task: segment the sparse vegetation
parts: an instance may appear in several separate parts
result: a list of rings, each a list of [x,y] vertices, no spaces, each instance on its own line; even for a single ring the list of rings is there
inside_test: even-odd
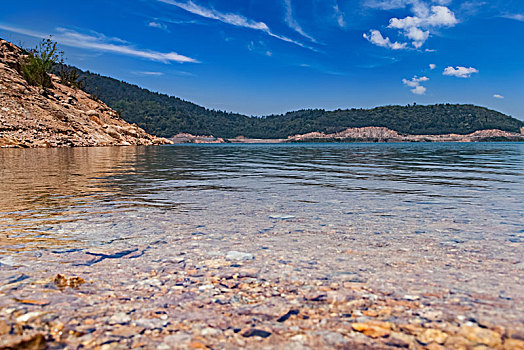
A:
[[[80,77],[79,71],[69,66],[63,64],[59,64],[60,68],[58,72],[60,78],[60,82],[65,85],[77,89],[82,89],[83,85],[83,78]]]
[[[44,88],[49,88],[53,87],[51,78],[48,73],[52,70],[53,66],[63,62],[63,53],[57,50],[57,43],[48,38],[41,41],[35,49],[26,50],[27,54],[21,66],[21,73],[30,85],[38,86]]]

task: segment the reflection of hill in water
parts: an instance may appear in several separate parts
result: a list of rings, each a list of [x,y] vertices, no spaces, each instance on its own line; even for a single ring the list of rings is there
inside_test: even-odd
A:
[[[59,244],[63,239],[67,239],[67,232],[55,232],[53,226],[87,219],[89,217],[117,211],[137,205],[155,205],[154,201],[140,198],[140,193],[130,193],[139,188],[121,183],[123,177],[139,172],[135,165],[145,166],[147,157],[148,149],[144,147],[114,147],[110,148],[76,148],[17,150],[0,150],[0,157],[0,217],[0,234],[2,238],[0,246],[33,245]],[[135,176],[133,182],[146,181],[146,177]]]
[[[315,232],[328,224],[343,231],[357,230],[365,234],[386,230],[390,232],[406,232],[416,228],[439,235],[443,221],[451,229],[473,235],[482,235],[489,226],[491,232],[515,234],[516,227],[521,228],[519,212],[522,195],[522,143],[452,144],[363,144],[202,145],[202,146],[0,150],[0,251],[62,245],[68,242],[75,242],[72,247],[104,244],[110,241],[154,239],[163,235],[184,235],[201,234],[231,237],[237,234],[258,234],[278,229],[271,217],[292,216],[298,219],[289,224],[291,229]],[[499,220],[501,211],[505,213],[504,221]]]

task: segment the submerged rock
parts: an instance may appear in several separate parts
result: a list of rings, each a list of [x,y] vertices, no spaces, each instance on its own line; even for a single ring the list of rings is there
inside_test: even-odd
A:
[[[229,251],[228,253],[227,251],[226,258],[228,260],[245,260],[243,261],[253,260],[255,259],[254,255],[249,253],[236,251]]]

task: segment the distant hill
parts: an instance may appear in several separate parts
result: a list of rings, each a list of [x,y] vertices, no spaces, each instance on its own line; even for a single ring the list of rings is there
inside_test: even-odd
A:
[[[387,106],[370,109],[357,109],[326,111],[321,109],[296,111],[280,115],[261,117],[249,117],[244,115],[206,109],[193,103],[163,94],[156,93],[115,79],[78,70],[84,81],[84,89],[118,111],[126,121],[136,124],[148,132],[159,136],[170,137],[179,133],[188,133],[196,135],[211,135],[224,138],[233,138],[241,135],[250,138],[280,138],[313,132],[335,133],[350,127],[364,127],[368,126],[385,127],[403,134],[431,135],[455,133],[465,135],[479,130],[496,129],[512,132],[519,132],[524,122],[490,109],[472,105],[438,104],[440,105]]]

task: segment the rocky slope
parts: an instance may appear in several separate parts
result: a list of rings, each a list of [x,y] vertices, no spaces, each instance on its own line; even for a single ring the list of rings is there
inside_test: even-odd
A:
[[[499,140],[504,141],[524,141],[524,128],[521,129],[521,133],[515,133],[498,130],[482,130],[466,135],[454,134],[432,135],[402,135],[397,132],[384,127],[365,127],[361,128],[348,128],[341,132],[329,134],[318,132],[311,133],[289,137],[286,141],[291,142],[326,141],[360,141],[383,142],[475,142]]]
[[[30,86],[20,74],[20,63],[23,57],[21,49],[10,43],[0,39],[0,147],[17,147],[30,148],[34,147],[99,146],[151,145],[172,143],[170,141],[150,135],[136,125],[131,125],[119,117],[117,113],[101,102],[95,100],[85,92],[61,84],[58,77],[52,75],[53,88],[45,90],[38,87]]]
[[[212,136],[197,136],[185,133],[178,134],[169,140],[177,144],[182,143],[274,143],[297,142],[468,142],[503,141],[524,141],[524,128],[521,129],[521,133],[513,133],[495,129],[487,130],[481,130],[467,135],[453,134],[431,135],[404,135],[390,129],[383,127],[364,127],[360,128],[349,128],[337,133],[333,133],[313,132],[305,134],[291,136],[286,139],[254,139],[242,137],[238,137],[233,139],[225,139]]]

